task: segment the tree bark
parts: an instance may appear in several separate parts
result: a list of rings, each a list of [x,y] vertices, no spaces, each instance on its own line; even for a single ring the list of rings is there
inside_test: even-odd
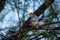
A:
[[[4,9],[5,3],[6,0],[0,0],[0,12]]]

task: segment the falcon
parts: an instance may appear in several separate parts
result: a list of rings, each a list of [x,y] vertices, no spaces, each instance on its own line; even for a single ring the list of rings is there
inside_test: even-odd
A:
[[[30,23],[29,25],[38,29],[39,23],[39,17],[33,13],[28,14],[30,15],[30,18],[28,19]]]

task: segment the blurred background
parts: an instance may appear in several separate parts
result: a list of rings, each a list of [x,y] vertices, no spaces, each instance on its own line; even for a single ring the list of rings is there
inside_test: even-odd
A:
[[[0,40],[6,40],[6,38],[7,38],[12,34],[18,32],[20,28],[21,28],[23,23],[28,20],[29,16],[30,18],[29,13],[33,12],[32,13],[36,10],[44,3],[45,3],[47,4],[45,5],[50,5],[46,3],[48,3],[51,1],[47,0],[0,0]],[[48,27],[56,28],[56,29],[60,28],[60,23],[56,23],[59,22],[60,22],[60,0],[54,0],[54,2],[42,13],[39,17],[39,19],[41,19],[39,22],[40,25],[43,25],[47,23],[47,24],[51,22],[56,22],[54,25],[54,23],[50,25],[44,26],[45,27],[50,28]],[[54,31],[48,30],[32,30],[25,33],[24,31],[23,36],[24,37],[20,40],[59,40],[60,38],[60,30],[55,30],[57,31],[53,30]],[[42,34],[43,32],[43,36]],[[42,16],[43,16],[43,17],[42,18]],[[54,33],[55,32],[57,33]]]

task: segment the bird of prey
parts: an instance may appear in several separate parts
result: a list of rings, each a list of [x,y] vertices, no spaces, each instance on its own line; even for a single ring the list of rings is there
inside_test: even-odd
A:
[[[28,20],[30,24],[29,25],[38,29],[39,23],[39,17],[34,14],[35,13],[30,13],[29,16],[30,14],[30,18]]]

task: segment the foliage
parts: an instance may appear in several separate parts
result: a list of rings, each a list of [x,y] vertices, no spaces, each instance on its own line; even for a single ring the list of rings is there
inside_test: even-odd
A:
[[[48,0],[45,0],[45,3],[46,5],[50,5],[52,2]]]

